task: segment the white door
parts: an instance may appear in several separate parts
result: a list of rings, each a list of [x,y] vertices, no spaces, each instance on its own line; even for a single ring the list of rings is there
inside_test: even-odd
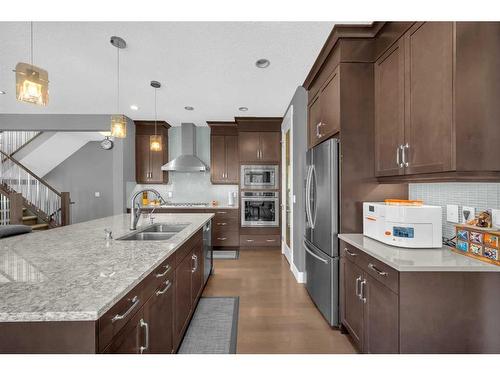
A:
[[[291,266],[293,262],[293,202],[294,198],[293,185],[293,144],[292,140],[293,134],[293,106],[290,106],[284,117],[281,128],[282,134],[282,165],[281,169],[282,173],[282,192],[281,196],[282,220],[282,252],[285,256],[290,264]]]

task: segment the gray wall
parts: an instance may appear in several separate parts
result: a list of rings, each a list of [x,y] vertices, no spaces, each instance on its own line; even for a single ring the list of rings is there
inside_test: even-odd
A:
[[[289,106],[293,106],[292,129],[293,155],[292,153],[293,163],[293,189],[296,201],[293,207],[293,263],[299,272],[305,272],[305,251],[303,247],[303,238],[305,230],[305,211],[304,182],[306,171],[307,131],[307,91],[302,87],[298,87]]]
[[[71,200],[76,203],[71,206],[71,213],[72,223],[76,223],[103,217],[109,216],[113,214],[113,180],[110,172],[113,167],[113,155],[112,151],[106,151],[101,148],[98,142],[89,142],[68,158],[45,176],[44,179],[50,184],[60,191],[65,191],[70,192]],[[101,196],[97,199],[94,192],[100,192]]]
[[[101,115],[67,114],[0,114],[0,130],[29,130],[52,131],[107,131],[110,127],[110,115],[105,114]]]

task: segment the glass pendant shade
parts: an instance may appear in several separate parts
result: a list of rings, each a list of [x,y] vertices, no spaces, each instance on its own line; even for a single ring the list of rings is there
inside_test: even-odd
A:
[[[47,106],[49,98],[48,91],[48,72],[45,70],[30,64],[20,62],[16,66],[15,70],[16,76],[16,94],[17,100],[38,105]]]
[[[151,135],[150,138],[150,150],[153,151],[161,151],[162,149],[162,142],[161,135]]]
[[[111,137],[120,138],[124,138],[126,137],[127,129],[127,123],[126,119],[124,115],[112,115],[111,118]]]

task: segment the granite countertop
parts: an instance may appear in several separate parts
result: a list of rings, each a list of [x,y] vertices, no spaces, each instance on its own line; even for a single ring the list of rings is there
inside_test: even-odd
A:
[[[215,215],[211,213],[188,213],[184,214],[156,214],[154,223],[189,224],[186,228],[166,241],[131,241],[105,240],[104,228],[112,230],[114,239],[129,233],[130,215],[123,214],[39,232],[32,233],[0,240],[0,322],[13,321],[69,321],[96,320],[123,297]],[[151,224],[141,217],[137,229]]]
[[[467,257],[453,252],[449,247],[445,246],[441,248],[413,249],[391,246],[367,237],[361,234],[339,234],[339,238],[353,246],[362,250],[375,258],[399,271],[418,272],[500,272],[500,266],[494,265]]]

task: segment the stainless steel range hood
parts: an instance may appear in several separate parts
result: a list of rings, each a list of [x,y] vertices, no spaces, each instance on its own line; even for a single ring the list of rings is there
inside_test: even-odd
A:
[[[195,155],[196,145],[196,128],[194,124],[190,123],[181,123],[181,155],[161,167],[161,170],[165,171],[182,172],[204,172],[210,169],[209,167]]]

